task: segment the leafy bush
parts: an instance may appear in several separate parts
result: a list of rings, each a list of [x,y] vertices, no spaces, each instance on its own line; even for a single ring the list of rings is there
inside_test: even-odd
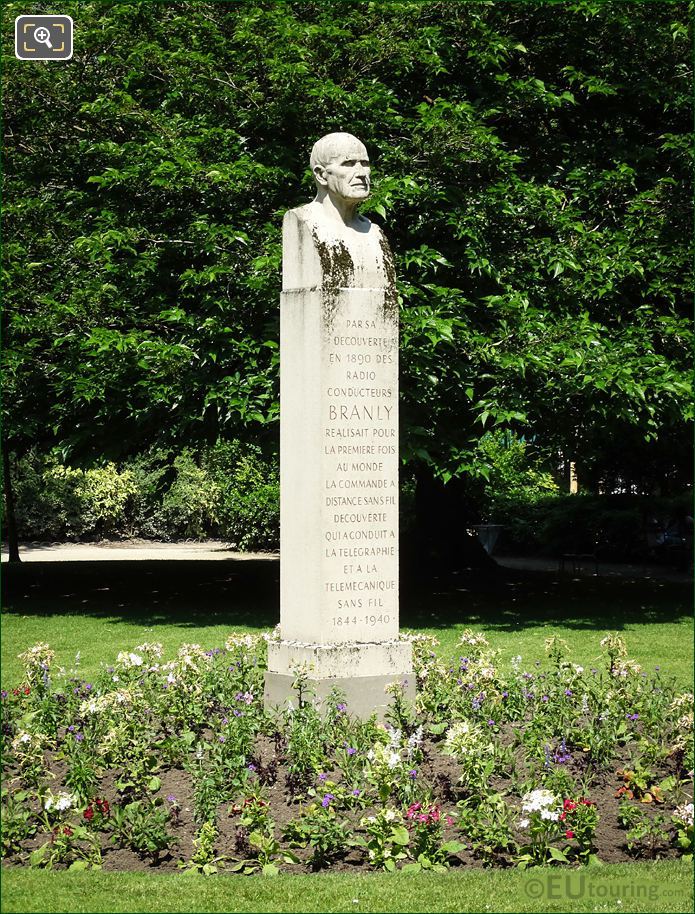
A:
[[[277,459],[266,457],[260,448],[235,441],[218,443],[201,454],[187,448],[178,453],[170,449],[154,448],[135,456],[119,468],[112,463],[84,470],[63,465],[55,454],[43,455],[33,451],[19,462],[15,472],[16,512],[20,539],[56,541],[118,536],[135,536],[158,539],[222,537],[240,549],[273,549],[279,547],[279,471]]]
[[[20,536],[25,539],[66,539],[119,534],[124,531],[129,506],[137,490],[135,478],[128,469],[121,471],[112,463],[86,470],[72,468],[59,463],[54,455],[44,456],[31,452],[21,463],[16,484],[16,511]]]
[[[198,464],[193,454],[189,449],[185,449],[181,454],[174,458],[173,465],[176,475],[170,487],[163,497],[161,510],[165,528],[170,536],[190,537],[202,540],[216,528],[219,497],[219,487],[203,466]]]
[[[491,521],[503,525],[503,547],[510,551],[533,551],[554,555],[571,552],[596,550],[601,559],[617,561],[641,561],[649,558],[660,559],[659,551],[651,549],[647,537],[649,527],[657,518],[661,524],[670,519],[675,523],[677,518],[685,515],[684,499],[625,495],[556,494],[531,499],[524,494],[496,498],[491,509]]]
[[[218,522],[220,535],[241,550],[279,548],[279,467],[276,459],[268,459],[264,457],[260,448],[235,442],[219,443],[207,454],[206,465],[219,490]]]

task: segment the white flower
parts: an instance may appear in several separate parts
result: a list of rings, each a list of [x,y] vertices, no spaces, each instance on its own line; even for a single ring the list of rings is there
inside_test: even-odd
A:
[[[389,822],[393,821],[396,817],[395,811],[391,809],[387,809],[384,814],[385,820]],[[692,804],[690,804],[691,810],[691,819],[692,817]]]
[[[76,801],[76,798],[71,794],[64,792],[54,795],[50,791],[44,802],[44,808],[48,811],[57,811],[62,812],[71,808]]]
[[[558,799],[551,791],[544,789],[537,789],[525,795],[522,800],[522,811],[527,812],[534,812],[548,809],[558,803]]]
[[[407,742],[407,752],[409,759],[418,747],[419,748],[423,740],[423,728],[421,724],[414,733],[409,738]]]
[[[112,680],[112,681],[117,683],[118,682],[120,681],[119,677],[117,675],[113,675]]]
[[[402,733],[400,729],[391,729],[389,735],[389,743],[388,748],[393,750],[399,748],[401,743],[401,737]]]
[[[524,818],[519,821],[519,828],[524,829],[528,828],[529,824],[529,820],[528,818]]]
[[[546,809],[541,809],[540,814],[542,820],[551,821],[557,821],[559,818],[559,812]]]
[[[397,752],[391,752],[388,759],[388,767],[392,769],[396,767],[401,761],[400,754]]]
[[[23,743],[25,744],[31,742],[31,738],[30,734],[27,733],[23,733],[22,735],[18,737],[18,741],[19,743]]]
[[[176,682],[176,678],[172,672],[170,672],[167,677],[166,681],[170,684],[174,684]]]
[[[690,803],[681,805],[674,810],[673,817],[675,819],[690,827],[693,827],[694,815],[694,809],[692,801]]]

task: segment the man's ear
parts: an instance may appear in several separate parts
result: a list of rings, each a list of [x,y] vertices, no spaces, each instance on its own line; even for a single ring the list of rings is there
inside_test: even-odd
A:
[[[324,166],[317,164],[313,170],[314,177],[317,183],[322,186],[326,186],[327,184],[326,171]]]

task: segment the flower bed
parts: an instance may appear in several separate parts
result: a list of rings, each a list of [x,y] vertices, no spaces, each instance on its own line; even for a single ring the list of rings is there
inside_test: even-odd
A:
[[[25,682],[2,696],[3,734],[2,848],[6,864],[54,868],[149,869],[238,874],[370,869],[416,871],[461,866],[562,866],[693,855],[693,695],[679,693],[659,671],[647,676],[629,656],[620,636],[602,638],[595,670],[570,663],[567,645],[558,637],[546,640],[547,664],[525,668],[521,657],[512,658],[510,675],[500,674],[497,654],[482,636],[465,632],[457,656],[447,662],[436,656],[434,638],[406,635],[413,643],[418,694],[414,708],[396,688],[386,724],[353,719],[338,692],[320,707],[313,702],[305,669],[297,671],[298,702],[283,712],[263,712],[262,697],[267,636],[231,635],[224,648],[206,651],[188,643],[167,663],[158,644],[143,644],[119,657],[93,684],[60,672],[51,684],[52,650],[42,643],[24,652]]]

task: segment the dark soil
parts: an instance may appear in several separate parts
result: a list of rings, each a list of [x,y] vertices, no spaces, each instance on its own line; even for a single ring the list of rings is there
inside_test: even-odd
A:
[[[108,831],[101,832],[103,870],[108,872],[131,871],[174,872],[180,869],[181,860],[189,860],[194,850],[193,787],[191,775],[180,767],[158,771],[162,786],[155,796],[175,796],[180,807],[178,818],[170,822],[169,830],[175,839],[169,851],[156,857],[142,855],[114,844]],[[632,861],[641,857],[627,850],[626,831],[618,822],[619,788],[623,782],[617,773],[623,762],[617,761],[612,772],[593,776],[590,798],[597,806],[601,818],[595,836],[596,853],[603,862],[613,863]],[[288,769],[273,740],[261,735],[256,743],[254,757],[269,806],[270,817],[276,824],[275,834],[280,839],[284,828],[312,800],[295,796],[288,787]],[[419,776],[434,787],[435,799],[444,814],[456,814],[456,802],[468,796],[458,784],[459,768],[454,759],[441,753],[439,742],[425,740],[425,760],[419,767]],[[219,804],[217,813],[218,837],[214,852],[228,864],[254,856],[248,844],[248,830],[242,826],[231,802]],[[328,869],[332,872],[356,872],[366,870],[368,866],[363,849],[355,848],[333,860]],[[5,865],[25,865],[30,852],[50,840],[51,834],[40,832],[22,844],[22,850],[3,861]],[[119,773],[108,769],[101,779],[98,796],[108,800],[112,808],[124,801],[114,786]],[[308,861],[310,849],[292,848],[302,863],[282,867],[287,873],[314,873]],[[449,859],[452,866],[482,867],[484,863],[468,848]],[[51,772],[55,777],[49,783],[54,793],[61,789],[65,772],[65,764],[50,757]],[[669,821],[672,804],[644,804],[633,799],[633,804],[650,816],[662,813]],[[374,808],[343,810],[338,817],[347,819],[354,831],[362,817],[375,813]],[[676,849],[664,842],[648,859],[673,859],[679,856]],[[444,825],[443,839],[467,842],[467,836],[454,825]],[[677,762],[671,759],[656,775],[655,782],[677,772]],[[501,778],[493,778],[491,786],[503,795],[510,784]],[[514,865],[510,855],[498,854],[495,862],[500,866]],[[574,777],[583,773],[584,763],[575,763],[569,768]],[[10,786],[13,772],[6,772],[5,785]],[[510,797],[510,802],[518,813],[519,800]],[[522,844],[525,835],[520,831],[515,837]],[[692,800],[690,795],[682,803]]]

